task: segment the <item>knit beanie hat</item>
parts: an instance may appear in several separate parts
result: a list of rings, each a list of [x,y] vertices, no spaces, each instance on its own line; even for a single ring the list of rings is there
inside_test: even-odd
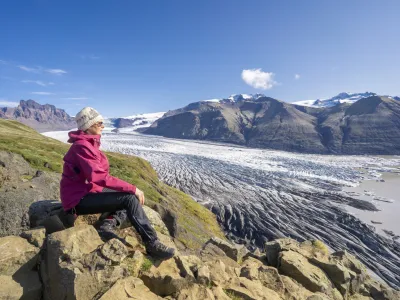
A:
[[[103,117],[93,108],[89,107],[85,107],[76,115],[75,120],[78,126],[78,129],[84,131],[96,123],[99,122],[103,121]]]

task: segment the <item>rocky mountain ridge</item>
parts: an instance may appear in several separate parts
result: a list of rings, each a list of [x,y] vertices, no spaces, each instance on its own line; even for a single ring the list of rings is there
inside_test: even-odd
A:
[[[341,103],[332,107],[318,108],[295,105],[264,96],[258,95],[256,99],[239,97],[234,101],[203,101],[190,104],[183,108],[169,111],[160,119],[155,122],[144,133],[176,138],[206,140],[232,143],[252,147],[311,153],[356,154],[400,154],[400,102],[391,98],[382,96],[371,96],[352,103]]]
[[[57,108],[53,105],[48,104],[42,105],[32,100],[21,100],[17,107],[6,107],[0,108],[0,118],[14,120],[16,120],[35,129],[40,132],[58,130],[65,130],[75,128],[76,124],[72,118],[62,109]]]
[[[168,260],[157,260],[145,254],[142,243],[133,230],[121,228],[118,233],[120,237],[102,241],[94,227],[81,220],[73,227],[52,233],[46,232],[46,228],[40,227],[23,232],[20,236],[7,236],[0,239],[0,245],[4,259],[0,260],[0,299],[44,300],[65,299],[94,300],[134,299],[149,300],[157,299],[196,300],[200,299],[219,300],[240,299],[265,300],[399,300],[400,293],[373,279],[366,268],[356,259],[345,251],[330,253],[324,244],[318,241],[307,241],[300,243],[290,239],[280,239],[266,243],[263,251],[250,253],[242,246],[231,244],[219,238],[212,238],[198,250],[190,251],[177,247],[170,235],[160,232],[161,217],[155,212],[146,211],[152,223],[158,230],[158,236],[163,242],[176,249],[176,256]]]

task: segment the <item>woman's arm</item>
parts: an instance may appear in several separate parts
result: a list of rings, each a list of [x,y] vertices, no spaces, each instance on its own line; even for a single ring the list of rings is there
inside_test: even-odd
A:
[[[109,188],[118,191],[124,192],[128,192],[134,194],[136,193],[136,186],[133,185],[118,178],[111,176],[101,165],[98,159],[94,153],[87,147],[84,145],[80,144],[75,146],[77,151],[75,151],[79,165],[81,171],[88,181],[100,186]]]

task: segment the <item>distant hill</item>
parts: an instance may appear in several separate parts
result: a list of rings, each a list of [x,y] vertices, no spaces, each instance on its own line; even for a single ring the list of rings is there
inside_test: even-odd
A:
[[[400,102],[391,97],[379,96],[372,94],[357,101],[351,101],[339,102],[333,106],[323,107],[311,107],[284,102],[260,94],[256,95],[235,95],[225,99],[218,99],[193,103],[183,108],[167,112],[163,117],[155,122],[144,133],[176,138],[207,140],[233,143],[245,146],[311,153],[360,154],[400,154]]]
[[[42,105],[32,100],[21,100],[19,105],[16,107],[6,107],[0,108],[0,118],[14,120],[16,120],[35,129],[40,132],[56,130],[65,130],[75,128],[76,124],[72,118],[62,109],[57,108],[53,105],[46,104]]]

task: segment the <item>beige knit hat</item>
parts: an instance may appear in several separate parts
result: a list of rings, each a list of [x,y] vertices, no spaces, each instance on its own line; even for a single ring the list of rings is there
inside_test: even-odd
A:
[[[78,126],[78,129],[84,131],[96,123],[99,122],[103,121],[103,117],[93,108],[89,107],[85,107],[75,116],[75,120]]]

